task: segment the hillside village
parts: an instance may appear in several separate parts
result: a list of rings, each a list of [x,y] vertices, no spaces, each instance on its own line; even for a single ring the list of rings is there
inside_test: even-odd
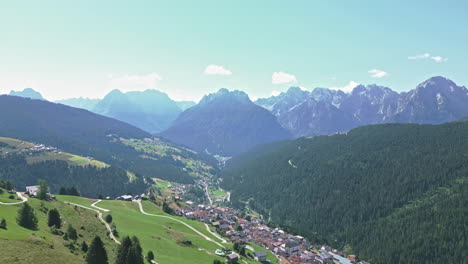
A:
[[[337,263],[348,264],[355,263],[366,264],[367,262],[358,260],[356,255],[349,255],[345,256],[345,253],[332,248],[326,245],[318,245],[309,243],[308,240],[301,236],[290,234],[279,228],[272,228],[266,225],[261,218],[251,217],[241,218],[239,211],[228,207],[214,206],[200,204],[196,205],[189,209],[183,209],[177,212],[189,219],[194,219],[214,226],[221,233],[228,238],[234,243],[238,242],[241,243],[251,242],[261,246],[272,252],[284,263],[302,264],[309,263],[317,264],[332,263]],[[258,254],[263,255],[260,251]]]

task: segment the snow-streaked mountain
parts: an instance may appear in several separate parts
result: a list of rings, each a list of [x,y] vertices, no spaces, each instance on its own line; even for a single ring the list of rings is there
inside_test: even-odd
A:
[[[408,92],[398,93],[387,87],[375,85],[359,85],[349,93],[323,88],[317,88],[310,92],[304,91],[294,87],[289,89],[286,93],[282,93],[278,96],[257,100],[255,103],[269,110],[277,117],[280,124],[296,137],[329,134],[347,131],[358,126],[391,122],[408,123],[437,124],[456,120],[468,114],[468,90],[464,87],[458,86],[452,81],[443,77],[437,76],[429,79],[418,85],[415,89]]]

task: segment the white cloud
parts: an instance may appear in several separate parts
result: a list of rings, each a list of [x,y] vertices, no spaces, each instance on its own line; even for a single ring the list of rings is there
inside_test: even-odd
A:
[[[232,73],[231,71],[223,67],[224,66],[216,65],[212,64],[207,66],[204,71],[204,74],[211,75],[231,75]]]
[[[380,78],[384,77],[388,75],[388,73],[384,71],[376,69],[371,69],[373,70],[369,70],[368,73],[370,73],[372,78]]]
[[[448,61],[448,58],[444,58],[440,56],[435,56],[431,57],[431,60],[433,60],[437,62],[444,62]]]
[[[414,56],[409,56],[408,59],[413,60],[422,59],[426,59],[430,57],[430,54],[429,53],[425,53],[423,54],[418,54]]]
[[[439,63],[448,61],[448,58],[444,58],[440,56],[431,56],[431,54],[427,53],[423,53],[425,54],[420,54],[413,56],[409,56],[408,59],[413,60],[425,59],[429,59]]]
[[[345,92],[351,92],[356,86],[360,85],[360,84],[354,81],[350,81],[348,84],[342,87],[333,87],[330,89],[337,90],[341,90]]]
[[[159,74],[153,72],[145,75],[130,75],[126,74],[121,76],[115,76],[112,74],[108,74],[108,78],[109,78],[111,83],[112,89],[119,88],[117,89],[128,90],[155,89],[157,83],[163,79]]]
[[[282,93],[276,90],[273,90],[271,94],[273,96],[277,96],[281,94]]]
[[[285,84],[298,82],[295,76],[291,74],[282,72],[274,72],[272,75],[272,83],[275,84]]]

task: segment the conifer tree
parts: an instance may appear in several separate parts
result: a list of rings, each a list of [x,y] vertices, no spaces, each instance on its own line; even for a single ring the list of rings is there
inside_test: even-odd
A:
[[[21,226],[30,229],[36,229],[38,221],[36,215],[34,214],[34,210],[26,201],[26,204],[25,202],[19,211],[18,210],[17,223]]]
[[[38,190],[37,197],[41,200],[47,200],[48,198],[49,188],[45,180],[39,180],[39,192]]]
[[[142,253],[142,249],[139,241],[137,237],[132,237],[131,239],[127,236],[125,237],[124,237],[121,244],[118,249],[117,253],[116,264],[142,264],[144,263],[144,259]]]
[[[88,250],[88,246],[86,242],[84,241],[83,241],[81,246],[81,250],[86,253]]]
[[[57,209],[54,208],[54,209],[49,210],[48,215],[48,226],[50,227],[54,226],[58,229],[62,228],[61,227],[61,220],[60,215]]]
[[[73,240],[77,240],[78,237],[76,229],[71,225],[69,225],[67,230],[67,234],[68,238]]]
[[[105,249],[102,241],[99,236],[96,236],[93,240],[88,250],[88,252],[86,258],[86,264],[108,264],[108,260],[107,253]]]

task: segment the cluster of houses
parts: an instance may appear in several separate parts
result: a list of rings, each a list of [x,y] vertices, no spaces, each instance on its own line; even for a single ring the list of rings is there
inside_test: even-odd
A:
[[[60,152],[58,149],[54,147],[46,146],[42,144],[38,144],[40,145],[34,145],[33,147],[22,149],[21,152],[29,153],[46,152]],[[58,153],[60,154],[62,153]]]
[[[262,219],[254,217],[248,217],[248,219],[241,218],[239,212],[231,208],[205,205],[198,205],[191,209],[182,209],[178,213],[188,218],[211,224],[216,227],[218,231],[226,236],[233,242],[251,242],[261,246],[272,252],[285,263],[302,264],[318,264],[333,263],[352,264],[354,263],[367,264],[363,261],[358,261],[356,255],[345,255],[344,253],[325,245],[313,245],[302,236],[294,235],[290,234],[279,228],[270,228],[264,223]],[[259,261],[266,261],[266,251],[256,251],[253,256]]]

